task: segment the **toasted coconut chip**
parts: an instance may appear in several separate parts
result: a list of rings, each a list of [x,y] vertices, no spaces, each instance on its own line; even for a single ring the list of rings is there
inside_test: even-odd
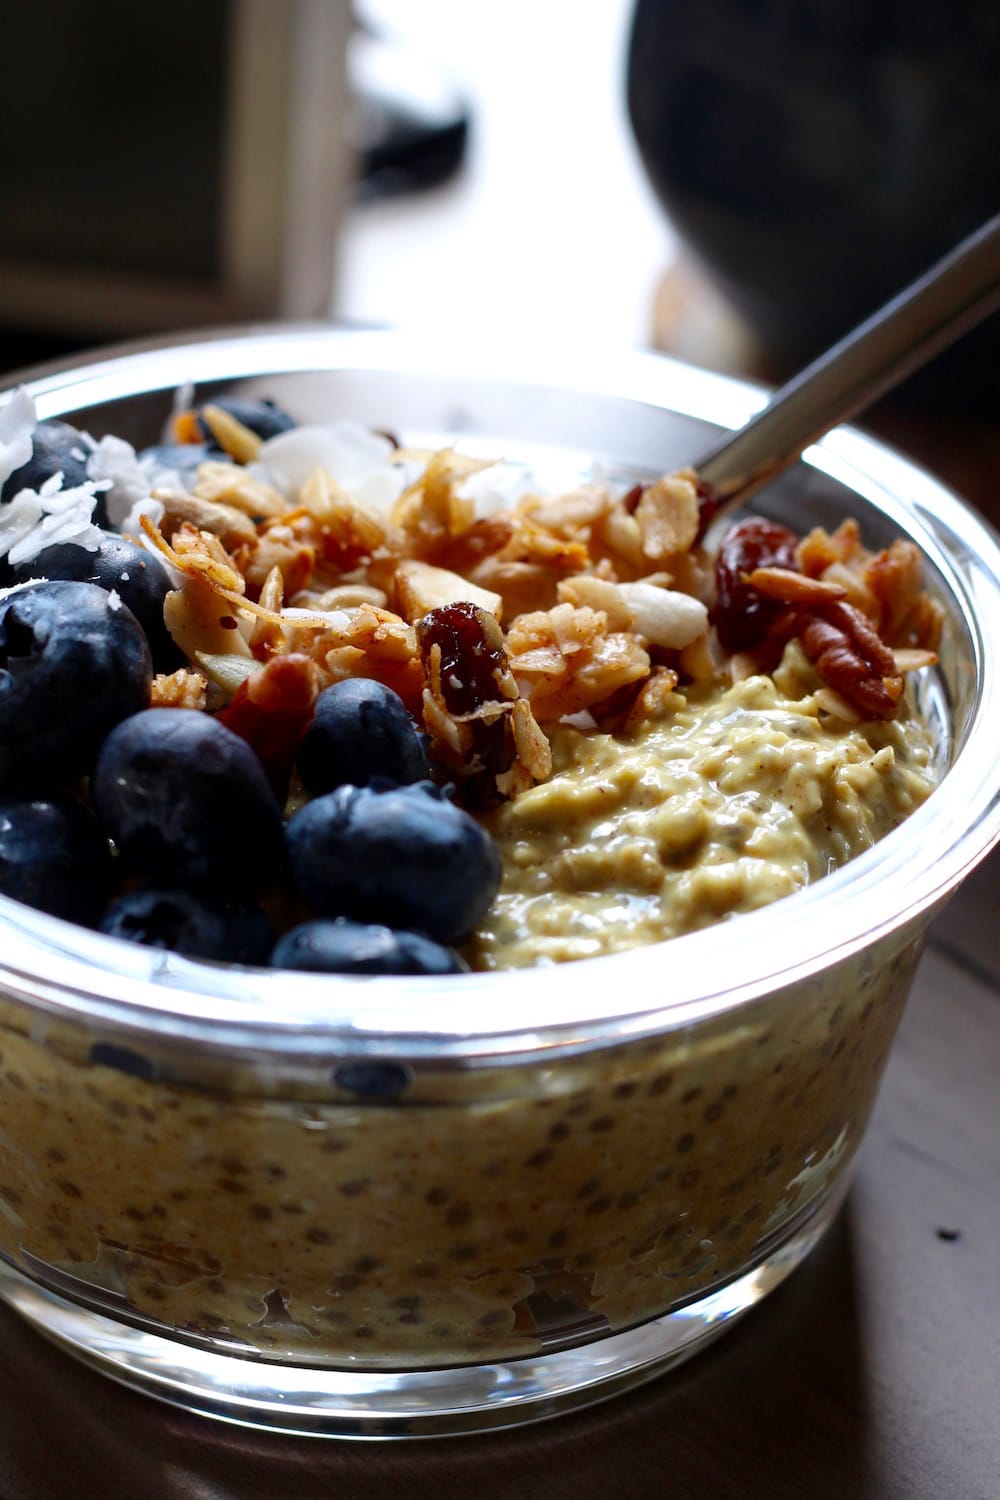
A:
[[[853,517],[842,522],[832,534],[821,528],[814,528],[798,545],[796,551],[798,564],[802,571],[811,576],[820,576],[831,565],[848,563],[862,555],[859,525]]]
[[[551,775],[552,767],[551,747],[547,738],[538,725],[529,703],[519,698],[512,706],[511,719],[518,762],[535,782],[543,781]]]
[[[456,756],[463,754],[468,746],[471,733],[468,728],[449,714],[431,687],[426,687],[423,693],[423,715],[424,723],[433,740],[437,743],[445,746]]]
[[[443,537],[453,537],[470,528],[476,520],[474,500],[460,493],[462,480],[492,465],[493,460],[480,460],[458,453],[449,447],[433,454],[420,478],[405,490],[391,511],[391,523],[405,531],[427,540]]]
[[[650,669],[649,656],[637,637],[630,633],[608,632],[606,616],[592,610],[563,604],[543,615],[526,616],[513,623],[508,639],[510,666],[523,696],[529,699],[537,719],[549,722],[602,702],[621,689],[648,676]]]
[[[524,510],[538,526],[557,531],[565,531],[589,526],[610,510],[615,499],[605,487],[591,483],[586,483],[573,490],[552,498],[528,497],[520,503]]]
[[[364,505],[349,493],[347,489],[322,468],[317,468],[309,476],[299,493],[299,507],[315,518],[329,535],[342,547],[353,547],[366,556],[385,543],[388,529],[385,518],[373,507]]]
[[[291,597],[310,585],[313,580],[316,562],[316,549],[312,542],[299,535],[294,524],[287,517],[266,524],[260,531],[256,545],[245,558],[243,568],[247,585],[252,589],[261,589],[275,568],[279,569],[282,575],[285,594]]]
[[[909,672],[936,665],[938,661],[937,652],[915,648],[898,648],[893,650],[893,658],[897,671],[902,674]]]
[[[258,616],[254,618],[249,638],[249,645],[256,656],[262,657],[274,654],[280,651],[284,642],[283,630],[272,622]],[[281,614],[285,593],[284,577],[280,568],[274,565],[266,578],[260,592],[259,603],[263,608],[277,615]]]
[[[844,591],[843,597],[862,611],[869,619],[878,620],[881,610],[878,600],[859,573],[846,564],[838,561],[833,563],[823,571],[821,577],[824,582],[839,585]]]

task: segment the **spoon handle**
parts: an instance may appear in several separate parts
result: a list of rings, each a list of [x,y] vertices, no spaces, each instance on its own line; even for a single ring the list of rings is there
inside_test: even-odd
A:
[[[783,471],[813,442],[841,422],[852,418],[1000,306],[1000,213],[967,238],[919,278],[784,385],[759,414],[734,434],[727,436],[695,466],[701,479],[714,488],[724,513]]]

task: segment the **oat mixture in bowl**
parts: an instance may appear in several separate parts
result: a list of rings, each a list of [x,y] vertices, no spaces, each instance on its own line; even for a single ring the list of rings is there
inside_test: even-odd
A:
[[[501,353],[431,352],[395,334],[267,330],[145,349],[40,376],[0,411],[9,453],[22,438],[24,401],[77,430],[58,455],[83,471],[3,493],[0,542],[9,570],[0,610],[7,712],[0,751],[8,850],[24,851],[26,803],[58,802],[2,899],[0,1230],[4,1296],[74,1350],[170,1400],[300,1431],[450,1430],[527,1420],[622,1387],[691,1352],[797,1264],[837,1208],[930,916],[995,835],[996,780],[983,723],[994,684],[985,641],[998,611],[993,538],[931,479],[855,433],[837,433],[708,551],[712,501],[685,466],[717,426],[744,421],[757,393],[653,357],[546,367],[525,382]],[[89,645],[143,638],[133,669],[99,694],[66,686],[78,636]],[[99,590],[65,563],[66,547],[104,557],[94,515],[145,549],[111,559]],[[38,723],[28,666],[41,660],[78,730]],[[26,906],[58,846],[64,921]],[[102,848],[83,861],[76,823],[94,816]]]

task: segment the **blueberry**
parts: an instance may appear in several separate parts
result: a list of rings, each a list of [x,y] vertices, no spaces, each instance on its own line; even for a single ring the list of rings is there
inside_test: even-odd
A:
[[[102,589],[86,582],[52,581],[24,588],[0,600],[0,786],[47,787],[78,778],[87,771],[104,737],[119,722],[147,706],[152,678],[151,656],[142,628],[130,610]]]
[[[451,950],[417,933],[393,930],[382,925],[366,925],[344,920],[321,919],[302,924],[285,934],[277,943],[271,956],[271,967],[318,972],[363,974],[446,974],[464,971],[465,965]]]
[[[70,542],[58,543],[46,548],[31,562],[22,564],[14,570],[17,577],[83,581],[94,584],[108,592],[115,591],[137,618],[146,635],[151,651],[155,670],[170,672],[181,666],[185,659],[165,627],[163,609],[165,596],[174,586],[167,571],[156,556],[119,535],[107,533],[97,549],[92,551]]]
[[[456,941],[471,931],[487,910],[500,886],[500,858],[493,840],[472,817],[448,801],[428,782],[382,790],[345,786],[312,801],[293,816],[286,828],[286,842],[292,874],[301,894],[323,915],[344,915],[362,922],[384,922],[394,928],[415,929],[444,944]]]
[[[239,905],[225,907],[190,892],[176,889],[142,889],[129,892],[111,904],[100,921],[100,930],[108,935],[195,958],[257,965],[266,963],[274,940],[273,930],[265,915],[258,909]]]
[[[167,883],[209,882],[227,892],[246,886],[273,869],[281,851],[281,812],[258,757],[246,742],[209,715],[190,709],[152,708],[129,719],[112,731],[102,746],[92,778],[91,795],[97,818],[131,869]]]
[[[208,461],[231,462],[228,455],[214,443],[173,443],[157,445],[142,450],[136,455],[145,468],[150,463],[157,468],[176,471],[182,479],[192,478],[199,465]]]
[[[376,775],[402,785],[426,779],[430,771],[423,743],[398,694],[377,681],[351,677],[326,688],[317,699],[314,717],[300,747],[297,764],[304,785],[315,796],[344,784],[365,785]]]
[[[33,907],[87,926],[97,919],[111,885],[111,859],[107,844],[92,817],[72,799],[0,800],[0,892]]]
[[[206,439],[213,440],[213,434],[202,416],[204,405],[212,405],[222,409],[245,427],[265,441],[295,427],[295,421],[271,400],[221,396],[203,404],[195,409],[199,427]]]
[[[9,475],[0,492],[0,503],[11,500],[22,489],[38,490],[44,482],[58,472],[63,472],[63,489],[75,488],[87,478],[86,465],[92,446],[78,429],[62,421],[50,420],[38,423],[33,434],[33,451],[26,463]]]
[[[366,1097],[386,1099],[399,1096],[408,1086],[410,1079],[409,1072],[399,1064],[374,1062],[342,1064],[332,1072],[332,1081],[340,1089]]]
[[[156,1065],[148,1057],[129,1048],[115,1043],[99,1042],[90,1046],[89,1061],[94,1064],[105,1066],[143,1080],[152,1081],[157,1075]]]

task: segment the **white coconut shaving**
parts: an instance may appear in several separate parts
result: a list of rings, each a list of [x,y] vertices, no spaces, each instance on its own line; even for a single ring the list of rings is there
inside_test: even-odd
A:
[[[123,529],[123,524],[139,505],[150,497],[153,484],[152,477],[140,462],[132,445],[117,436],[106,435],[97,442],[87,461],[87,477],[106,486],[105,508],[109,523],[116,529]]]
[[[510,509],[525,495],[531,492],[535,485],[533,471],[523,464],[505,460],[499,460],[487,467],[468,476],[459,487],[459,494],[473,501],[477,518],[482,518],[499,509]]]
[[[13,567],[32,561],[48,546],[65,542],[72,543],[90,551],[97,551],[104,534],[93,522],[93,513],[101,483],[90,479],[68,489],[63,488],[63,472],[59,471],[47,479],[38,490],[22,489],[0,511],[0,557],[6,556]]]
[[[30,459],[33,447],[33,435],[37,422],[37,415],[34,401],[24,388],[20,386],[0,409],[0,486]]]
[[[302,426],[291,429],[263,443],[250,470],[256,477],[278,489],[287,499],[294,500],[314,469],[322,468],[361,502],[383,509],[388,508],[401,494],[406,482],[405,474],[390,461],[395,450],[390,440],[372,432],[355,422],[344,420],[325,426]]]

